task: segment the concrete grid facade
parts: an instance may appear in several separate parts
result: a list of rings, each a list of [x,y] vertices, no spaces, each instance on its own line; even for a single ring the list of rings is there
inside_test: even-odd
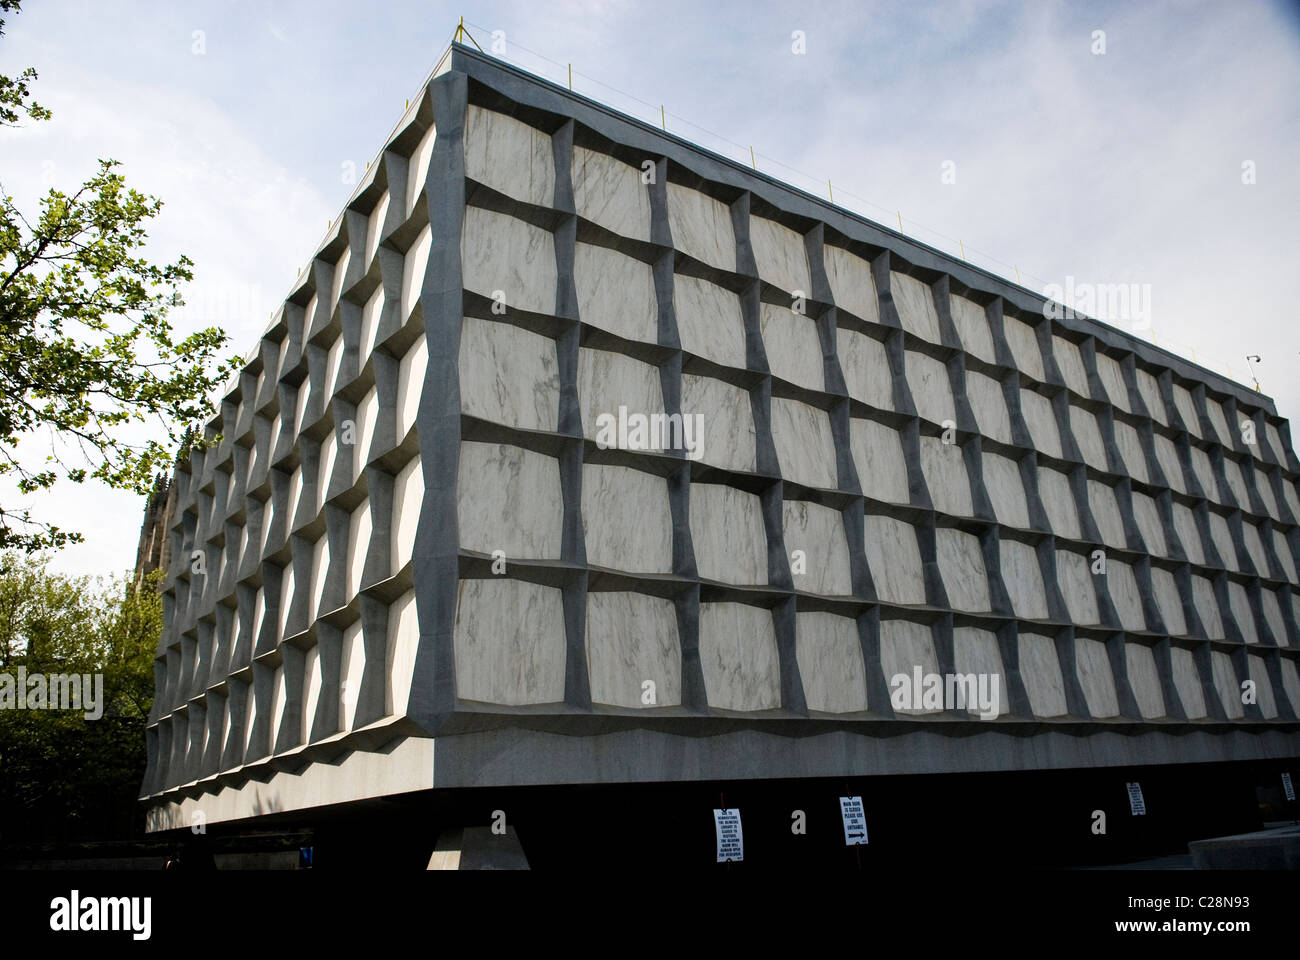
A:
[[[455,45],[370,170],[208,427],[223,442],[178,466],[145,798],[154,830],[188,825],[194,809],[217,821],[437,787],[1028,769],[1288,757],[1300,753],[1299,465],[1270,400],[1128,335],[1086,319],[1046,320],[1042,297],[480,54]],[[889,677],[922,672],[998,674],[1002,716],[892,707]],[[675,450],[601,449],[596,418],[618,411],[702,415],[700,458]],[[1242,704],[1243,680],[1256,681],[1257,702]]]

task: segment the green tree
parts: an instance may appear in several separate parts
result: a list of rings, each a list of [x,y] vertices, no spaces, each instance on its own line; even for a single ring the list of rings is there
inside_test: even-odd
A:
[[[234,362],[218,357],[228,338],[215,326],[178,338],[168,320],[169,310],[183,304],[179,285],[191,279],[192,261],[182,255],[173,263],[158,266],[145,257],[146,223],[160,213],[162,202],[128,187],[112,159],[101,159],[96,173],[71,194],[52,188],[39,202],[39,213],[29,219],[18,209],[0,181],[0,476],[14,480],[21,496],[47,490],[61,478],[80,484],[88,478],[147,496],[157,473],[168,472],[178,453],[206,443],[192,427],[212,414],[209,395],[231,372]],[[30,552],[81,540],[82,536],[32,514],[28,507],[0,504],[0,548],[19,548]],[[45,120],[51,113],[32,100],[28,84],[37,74],[30,67],[15,80],[0,75],[0,128],[16,125],[19,119]],[[0,12],[19,11],[19,0],[0,0]]]
[[[154,654],[162,626],[162,599],[155,585],[161,572],[154,572],[138,590],[125,578],[72,577],[49,570],[49,554],[28,554],[12,551],[0,554],[0,672],[16,678],[20,666],[30,674],[102,674],[103,683],[102,717],[88,720],[82,710],[0,709],[0,839],[3,843],[126,836],[140,831],[141,817],[136,800],[145,769],[144,732],[152,702]]]

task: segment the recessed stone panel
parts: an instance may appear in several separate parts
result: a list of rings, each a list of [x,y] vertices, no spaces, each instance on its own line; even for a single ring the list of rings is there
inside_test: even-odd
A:
[[[1097,604],[1096,594],[1088,558],[1076,552],[1057,550],[1056,562],[1058,582],[1072,622],[1081,625],[1097,624],[1100,619]]]
[[[838,511],[809,501],[786,500],[783,504],[784,538],[786,550],[793,558],[795,551],[802,551],[804,569],[801,573],[792,560],[794,589],[824,595],[849,595],[853,594],[849,553],[842,514]]]
[[[892,296],[903,329],[929,342],[940,343],[938,319],[930,286],[906,274],[891,271],[890,278]]]
[[[1088,387],[1087,374],[1078,345],[1062,337],[1052,336],[1053,350],[1058,367],[1068,387],[1082,397],[1089,398],[1090,392]]]
[[[925,604],[926,597],[923,567],[915,531],[910,524],[894,518],[868,514],[865,519],[865,541],[868,564],[878,596],[885,602],[908,604]]]
[[[1214,590],[1212,581],[1204,577],[1193,575],[1191,579],[1193,602],[1204,631],[1204,635],[1209,639],[1223,639],[1225,635],[1218,603]]]
[[[635,414],[648,417],[664,411],[660,373],[659,368],[623,354],[584,347],[579,350],[577,384],[584,436],[594,439],[599,435],[607,441],[611,425],[615,430],[616,441],[620,407],[624,407],[628,416]],[[647,449],[660,449],[662,437],[661,431],[647,430]],[[675,436],[669,433],[670,443]]]
[[[990,609],[988,589],[988,580],[979,539],[973,535],[954,529],[941,527],[936,530],[937,561],[945,586],[949,602],[954,609],[976,612],[984,612]]]
[[[713,283],[679,273],[674,278],[673,298],[682,350],[726,366],[746,368],[746,351],[744,327],[738,295]]]
[[[828,243],[824,248],[824,264],[827,276],[836,305],[864,320],[874,323],[879,323],[879,308],[876,288],[870,262]]]
[[[1048,636],[1020,633],[1018,638],[1019,668],[1033,715],[1040,718],[1050,718],[1068,715],[1068,710],[1063,677],[1054,639]]]
[[[466,209],[462,237],[462,269],[465,288],[490,299],[502,298],[507,307],[545,314],[554,314],[557,283],[554,239],[549,231],[508,215],[469,205]]]
[[[808,710],[837,714],[863,711],[868,708],[865,670],[856,622],[852,619],[831,613],[808,611],[796,615],[796,656]]]
[[[1036,334],[1033,327],[1014,316],[1007,314],[1003,319],[1005,336],[1013,358],[1019,370],[1039,382],[1046,381],[1043,361]]]
[[[811,295],[811,281],[804,236],[774,221],[762,217],[750,216],[750,240],[759,276],[762,280],[782,288],[792,297]]]
[[[910,498],[907,470],[899,432],[889,426],[875,421],[856,419],[850,420],[850,447],[863,494],[870,498],[898,503],[908,503]]]
[[[674,245],[677,249],[706,264],[734,273],[736,269],[736,252],[734,232],[729,207],[701,192],[670,182],[667,186],[669,223]]]
[[[922,676],[938,673],[938,664],[931,628],[927,625],[904,620],[883,620],[880,624],[880,644],[882,672],[892,694],[902,689],[901,678],[905,678],[909,688],[914,687],[915,670],[919,668]],[[917,702],[922,692],[913,690],[910,704],[900,705],[898,700],[893,700],[896,713],[909,714],[940,713],[942,709],[929,708]]]
[[[1171,652],[1172,673],[1176,689],[1184,711],[1190,720],[1205,718],[1209,713],[1205,703],[1203,688],[1193,652],[1182,647],[1172,647]]]
[[[515,326],[466,316],[463,321],[459,357],[461,408],[466,414],[492,422],[525,429],[552,431],[557,429],[560,389],[555,340]]]
[[[1078,539],[1082,536],[1074,494],[1068,476],[1058,471],[1040,466],[1038,470],[1039,493],[1053,532],[1059,536]]]
[[[681,704],[681,655],[675,606],[671,600],[625,591],[612,592],[589,592],[587,596],[586,643],[592,703],[639,709],[655,706],[675,706]],[[644,698],[653,691],[653,701],[647,704]]]
[[[1142,644],[1130,642],[1125,645],[1128,679],[1140,712],[1143,718],[1152,719],[1164,716],[1166,712],[1164,704],[1159,675],[1157,671],[1154,654],[1151,648]]]
[[[1042,574],[1035,548],[1017,541],[1003,540],[1000,545],[1000,571],[1015,613],[1019,617],[1030,619],[1047,619],[1049,614]]]
[[[767,584],[767,542],[759,496],[726,485],[693,483],[690,492],[690,526],[698,571],[702,578],[738,584]]]
[[[625,466],[587,463],[583,465],[582,496],[582,517],[587,559],[590,564],[635,573],[672,573],[672,536],[667,479]]]
[[[969,401],[981,434],[1008,444],[1012,442],[1011,420],[1006,405],[1001,383],[975,371],[967,371],[966,376],[966,388]]]
[[[1032,390],[1023,387],[1020,391],[1021,411],[1029,431],[1032,442],[1037,449],[1053,457],[1060,458],[1064,455],[1055,414],[1050,399]]]
[[[561,589],[508,578],[462,580],[459,586],[454,637],[457,696],[463,700],[506,706],[563,702],[566,652],[565,631]]]
[[[1244,709],[1241,700],[1241,690],[1237,681],[1235,668],[1227,653],[1215,650],[1211,652],[1212,669],[1214,686],[1229,720],[1239,719],[1244,716]]]
[[[774,626],[771,610],[737,603],[701,603],[700,608],[699,654],[709,706],[714,709],[737,711],[758,711],[774,709],[781,706],[779,664]]]
[[[1127,386],[1125,382],[1122,369],[1118,361],[1099,351],[1096,354],[1096,364],[1099,377],[1111,403],[1125,412],[1132,412],[1131,404]]]
[[[806,486],[833,489],[837,487],[837,473],[834,442],[828,412],[792,399],[773,397],[771,401],[772,436],[783,478]]]
[[[551,206],[554,198],[555,176],[552,141],[549,135],[512,117],[470,104],[465,121],[465,168],[466,176],[512,197],[542,206]]]
[[[951,295],[951,312],[953,321],[962,345],[966,352],[988,363],[997,363],[996,355],[985,308],[972,301],[960,296]]]
[[[457,495],[457,514],[462,548],[488,554],[501,549],[508,558],[542,559],[560,557],[563,506],[560,485],[559,463],[555,458],[514,446],[466,441],[461,443]]]
[[[642,182],[642,171],[603,153],[575,145],[571,172],[575,206],[578,215],[620,235],[646,241],[650,240],[651,224],[650,187]]]
[[[956,444],[947,444],[937,437],[922,436],[920,440],[921,466],[935,510],[954,516],[973,516],[973,510],[969,480],[961,448]]]
[[[984,453],[982,459],[984,481],[998,521],[1009,526],[1025,528],[1030,527],[1028,507],[1020,472],[1020,466],[1014,461],[996,454]]]
[[[1173,636],[1184,636],[1188,631],[1182,601],[1182,597],[1173,573],[1165,569],[1153,566],[1151,570],[1152,586],[1156,607],[1164,623],[1166,633]]]
[[[1113,674],[1105,644],[1089,638],[1075,637],[1076,673],[1092,718],[1101,719],[1117,716],[1120,712]]]
[[[905,353],[906,378],[919,415],[933,423],[942,425],[947,421],[955,421],[955,407],[946,365],[933,358],[910,350]]]
[[[882,342],[858,332],[839,327],[836,332],[838,357],[848,392],[851,397],[877,409],[893,410],[893,380],[885,347]]]
[[[760,306],[760,316],[762,335],[770,369],[774,376],[811,390],[823,391],[825,386],[824,363],[816,324],[811,318],[787,308],[763,302]]]
[[[651,265],[604,246],[577,242],[574,254],[574,276],[579,316],[582,321],[628,340],[650,343],[656,342],[658,334],[658,304]]]
[[[701,416],[703,426],[703,439],[699,459],[704,463],[723,468],[746,472],[754,472],[756,435],[749,392],[729,383],[712,378],[682,374],[681,408],[683,416]]]
[[[1122,548],[1126,546],[1123,522],[1114,488],[1095,480],[1089,479],[1087,483],[1090,509],[1101,534],[1103,543],[1108,546]]]

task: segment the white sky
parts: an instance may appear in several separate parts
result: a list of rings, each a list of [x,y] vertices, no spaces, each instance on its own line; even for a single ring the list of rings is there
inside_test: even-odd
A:
[[[53,121],[0,132],[0,181],[26,211],[48,184],[74,190],[104,156],[120,160],[129,184],[166,202],[151,230],[151,256],[160,263],[187,253],[197,264],[181,329],[218,323],[247,353],[353,189],[344,172],[371,159],[449,40],[462,13],[485,48],[501,29],[508,58],[562,83],[572,62],[575,90],[653,122],[664,104],[670,130],[740,160],[753,145],[760,169],[813,192],[833,183],[836,202],[892,227],[900,210],[906,233],[953,254],[960,238],[969,259],[1041,292],[1047,283],[1135,283],[1150,291],[1151,328],[1140,335],[1247,383],[1246,353],[1264,357],[1257,375],[1284,417],[1300,413],[1300,327],[1291,294],[1300,260],[1300,13],[1283,3],[845,3],[497,2],[455,7],[438,2],[269,2],[113,3],[29,0],[0,37],[0,74],[37,67],[36,100],[54,111]],[[144,503],[133,495],[64,482],[25,503],[89,541],[61,553],[55,566],[73,573],[108,573],[132,566]],[[806,36],[806,55],[792,53],[794,30]],[[1242,164],[1254,163],[1256,183],[1242,184]],[[1105,54],[1093,53],[1097,30],[1105,31]],[[942,182],[949,160],[957,182]]]

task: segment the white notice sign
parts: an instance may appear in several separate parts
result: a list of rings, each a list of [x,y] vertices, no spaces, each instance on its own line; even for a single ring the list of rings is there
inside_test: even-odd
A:
[[[1135,782],[1129,782],[1127,786],[1131,809],[1131,813],[1135,816],[1142,815],[1146,813],[1144,800],[1141,789],[1140,784]]]
[[[839,798],[843,823],[846,845],[866,845],[868,841],[862,800],[860,796]]]
[[[743,861],[743,836],[739,808],[723,809],[714,808],[713,812],[715,820],[715,827],[717,842],[717,862]]]
[[[1287,801],[1295,801],[1296,796],[1291,777],[1289,772],[1283,772],[1281,776]]]

